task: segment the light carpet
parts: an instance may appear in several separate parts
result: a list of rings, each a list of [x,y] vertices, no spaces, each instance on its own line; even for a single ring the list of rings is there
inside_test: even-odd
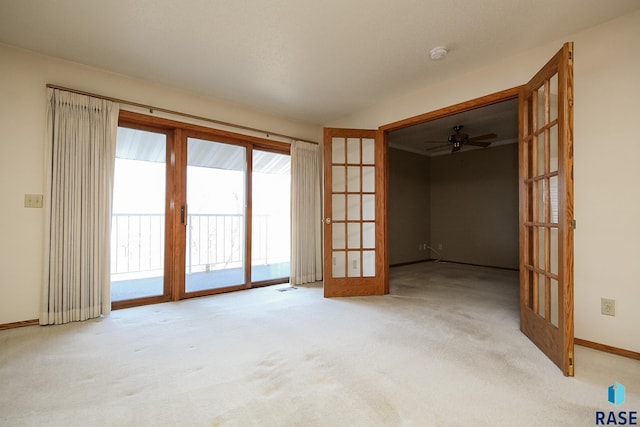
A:
[[[576,377],[567,379],[519,330],[517,272],[442,263],[425,263],[391,269],[391,294],[386,296],[324,299],[321,286],[306,286],[280,293],[282,285],[177,302],[115,311],[108,317],[60,326],[37,326],[0,331],[0,426],[481,426],[595,426],[595,411],[640,411],[640,362],[576,346]],[[626,386],[626,402],[617,407],[607,401],[607,387],[617,381]]]

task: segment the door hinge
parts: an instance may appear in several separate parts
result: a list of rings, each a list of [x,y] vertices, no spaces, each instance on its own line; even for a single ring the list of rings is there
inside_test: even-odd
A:
[[[571,229],[575,230],[577,224],[575,219],[571,219],[569,222],[569,227],[570,225]]]
[[[573,351],[570,351],[569,354],[569,362],[567,375],[572,377],[573,375],[574,377],[574,362]]]

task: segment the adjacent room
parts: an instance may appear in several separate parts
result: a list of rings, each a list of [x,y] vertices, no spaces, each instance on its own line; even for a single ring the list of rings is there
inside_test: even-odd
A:
[[[391,266],[426,260],[438,260],[517,270],[519,266],[518,193],[518,104],[516,99],[404,128],[389,134],[389,194],[390,262]],[[474,145],[465,144],[459,151],[453,151],[453,144],[447,141],[456,135],[455,127],[461,125]]]
[[[518,100],[510,100],[407,127],[389,134],[389,240],[392,283],[404,277],[404,286],[425,287],[442,299],[443,304],[460,309],[460,299],[473,299],[479,296],[484,300],[493,301],[497,310],[501,304],[511,307],[518,307],[519,268],[518,185]],[[456,149],[454,144],[463,135],[468,141]],[[502,278],[495,282],[484,280],[487,276]],[[438,287],[431,288],[437,278]],[[437,266],[432,263],[443,263],[447,266]],[[513,325],[520,321],[514,317]],[[498,281],[502,287],[495,287]]]

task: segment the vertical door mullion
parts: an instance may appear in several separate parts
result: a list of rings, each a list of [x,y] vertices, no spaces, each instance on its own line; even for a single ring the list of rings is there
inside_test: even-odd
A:
[[[253,145],[249,144],[246,148],[246,168],[245,172],[246,188],[246,192],[245,225],[245,259],[244,263],[245,269],[245,287],[250,288],[252,285],[251,271],[252,263],[252,234],[253,214],[252,193],[253,149]]]

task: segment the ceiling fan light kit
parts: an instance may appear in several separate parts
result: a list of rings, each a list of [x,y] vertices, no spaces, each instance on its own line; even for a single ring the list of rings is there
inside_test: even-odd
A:
[[[452,146],[452,152],[460,151],[463,145],[470,145],[485,148],[489,147],[491,144],[491,142],[485,141],[481,141],[487,139],[494,139],[498,136],[494,133],[469,138],[469,135],[461,132],[464,126],[462,125],[456,125],[453,129],[455,133],[448,137],[448,141]]]

